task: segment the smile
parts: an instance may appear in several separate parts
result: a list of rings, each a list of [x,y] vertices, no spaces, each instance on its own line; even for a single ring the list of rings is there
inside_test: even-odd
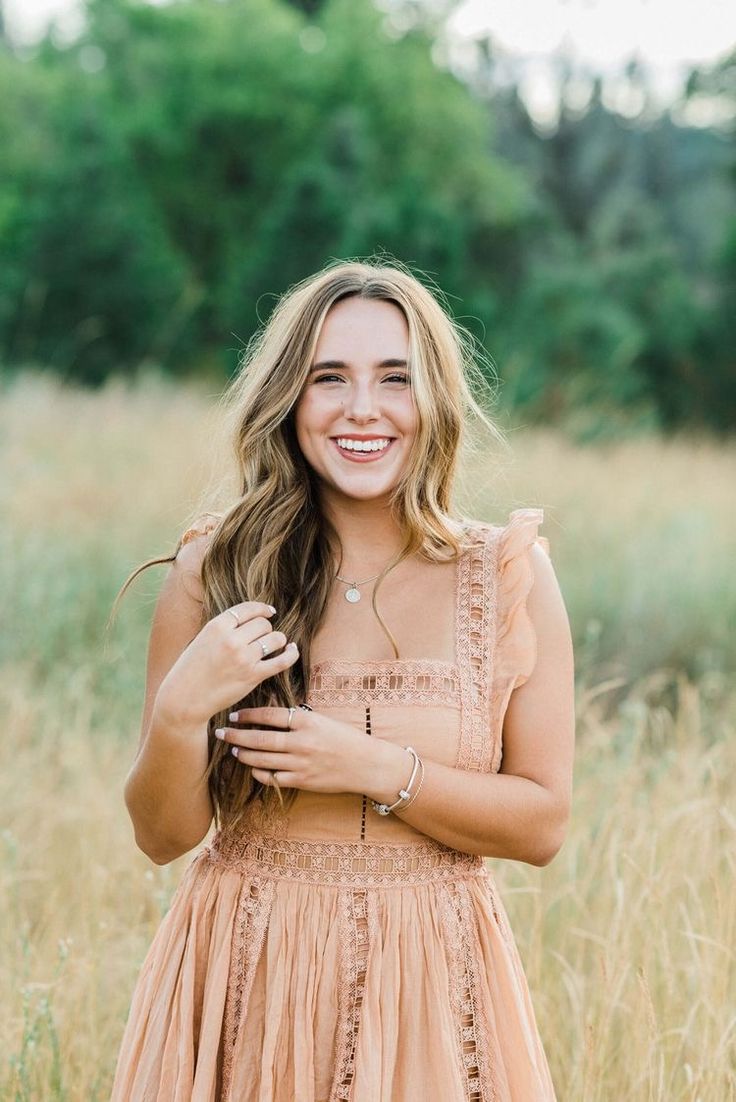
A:
[[[393,442],[393,438],[378,438],[370,440],[357,440],[350,438],[338,437],[331,438],[339,454],[347,460],[355,462],[368,462],[378,460],[390,447]]]

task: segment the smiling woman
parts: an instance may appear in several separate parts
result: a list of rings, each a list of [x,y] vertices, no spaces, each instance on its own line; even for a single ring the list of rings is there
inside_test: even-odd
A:
[[[573,663],[568,621],[544,538],[537,535],[541,509],[516,509],[503,527],[461,516],[452,505],[453,484],[467,418],[474,413],[497,433],[471,393],[477,370],[464,335],[421,282],[399,265],[367,262],[337,263],[300,284],[281,299],[227,394],[242,492],[223,515],[209,515],[183,533],[171,561],[152,625],[141,741],[124,790],[138,845],[162,864],[202,843],[215,817],[216,833],[190,864],[142,965],[118,1057],[112,1102],[203,1100],[223,1102],[369,1102],[551,1102],[554,1090],[515,940],[485,856],[547,864],[562,844],[569,815],[573,749]]]

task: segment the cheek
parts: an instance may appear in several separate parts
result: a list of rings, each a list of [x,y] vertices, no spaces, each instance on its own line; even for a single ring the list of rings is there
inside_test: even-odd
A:
[[[295,409],[294,426],[298,444],[303,452],[308,452],[310,448],[310,438],[312,433],[324,431],[325,426],[329,420],[329,411],[325,407],[324,401],[320,401],[320,395],[309,389],[299,401]]]
[[[410,393],[403,403],[396,411],[396,420],[406,435],[412,435],[417,431],[418,425],[418,411]]]

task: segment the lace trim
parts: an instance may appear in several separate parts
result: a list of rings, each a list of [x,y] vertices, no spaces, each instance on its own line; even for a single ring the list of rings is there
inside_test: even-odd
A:
[[[337,1047],[334,1079],[328,1102],[350,1101],[355,1071],[355,1061],[370,944],[379,938],[380,931],[376,896],[365,889],[346,893],[341,900],[339,916],[340,948],[340,977],[338,997]]]
[[[460,674],[463,717],[456,766],[460,769],[486,772],[490,770],[494,747],[490,731],[490,699],[493,683],[492,639],[497,606],[497,570],[498,542],[491,527],[479,525],[478,532],[482,542],[461,559],[459,584],[461,598],[458,602],[456,650]]]
[[[183,546],[192,540],[202,535],[208,534],[218,527],[219,519],[206,519],[203,517],[197,520],[194,525],[185,531],[181,536],[179,547]],[[204,515],[209,517],[209,514]]]
[[[460,706],[460,672],[454,663],[431,659],[408,660],[376,660],[369,662],[353,662],[336,659],[315,664],[311,672],[309,686],[309,701],[312,706],[329,707],[350,703],[379,704],[383,703],[440,705],[444,704]],[[385,668],[381,668],[381,662],[386,662]]]
[[[495,1078],[491,1053],[489,1024],[479,994],[479,962],[483,958],[475,934],[473,905],[465,884],[459,882],[448,886],[446,892],[442,892],[441,912],[448,948],[448,961],[450,976],[450,997],[456,1023],[456,1035],[458,1058],[467,1102],[496,1102],[498,1097],[494,1084]]]
[[[250,877],[349,887],[403,886],[410,883],[449,881],[471,876],[487,877],[488,873],[482,856],[453,849],[429,837],[423,842],[402,844],[354,842],[337,842],[252,835],[222,837],[217,833],[204,851],[210,861],[222,867],[234,868]]]
[[[241,1020],[247,1008],[256,967],[268,925],[275,886],[275,881],[254,879],[245,882],[241,890],[234,925],[234,935],[231,949],[230,966],[223,1025],[223,1080],[222,1097],[227,1098],[232,1075],[234,1052]]]

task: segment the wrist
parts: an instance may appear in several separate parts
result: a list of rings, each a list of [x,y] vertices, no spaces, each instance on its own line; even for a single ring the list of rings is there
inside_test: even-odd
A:
[[[174,734],[180,734],[187,731],[198,730],[207,726],[208,719],[198,716],[194,716],[172,701],[167,700],[166,696],[159,694],[155,699],[153,707],[151,725],[155,725],[167,733]]]
[[[365,795],[379,803],[391,805],[399,799],[399,791],[405,787],[411,775],[414,760],[412,755],[402,747],[384,740],[377,740],[376,745],[380,747],[380,752],[373,768],[369,785],[365,790]]]

